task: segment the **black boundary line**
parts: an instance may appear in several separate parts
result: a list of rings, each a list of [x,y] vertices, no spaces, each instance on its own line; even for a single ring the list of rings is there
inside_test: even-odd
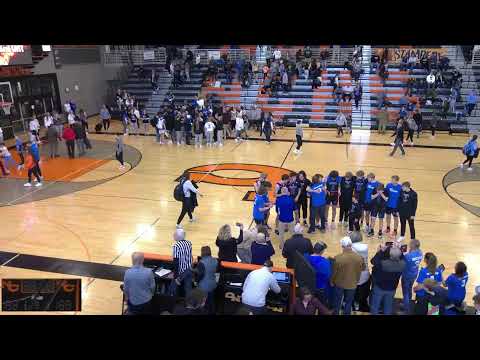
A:
[[[320,140],[303,140],[304,143],[311,143],[334,144],[345,144],[350,145],[375,146],[390,147],[391,145],[386,143],[362,142],[335,141]],[[425,148],[434,149],[457,150],[461,150],[462,147],[451,146],[447,146],[437,145],[439,146],[431,145],[415,145],[411,148]],[[105,133],[91,133],[98,135],[124,135],[120,132],[112,133],[109,132]],[[155,134],[130,134],[127,136],[149,136],[153,137]],[[292,142],[288,139],[271,139],[271,141],[280,142]],[[259,141],[264,141],[264,138],[253,137],[249,137],[248,140]],[[236,145],[231,151],[235,150],[242,142]],[[235,138],[227,138],[232,140]]]
[[[283,166],[287,159],[289,154],[290,154],[292,148],[295,142],[292,142],[292,143],[289,149],[282,162],[280,166],[280,168],[283,168]]]
[[[459,206],[463,209],[467,211],[475,216],[480,217],[479,215],[474,213],[467,208],[463,206],[462,205],[463,202],[457,199],[450,194],[447,189],[450,186],[457,183],[473,181],[480,181],[480,179],[474,179],[466,181],[455,181],[446,185],[445,184],[445,180],[448,175],[458,169],[454,168],[447,172],[442,179],[442,186],[444,190],[444,191],[449,197],[452,200]]]
[[[76,264],[80,263],[85,264],[99,265],[108,268],[115,268],[121,270],[125,270],[129,268],[124,266],[119,265],[100,263],[89,261],[84,261],[51,257],[42,256],[26,254],[17,254],[15,260],[6,262],[7,264],[2,266],[37,271],[70,275],[95,279],[99,279],[111,281],[122,281],[121,279],[113,280],[114,276],[104,276],[104,277],[97,275],[94,278],[93,274],[87,274],[76,271],[61,271],[57,268],[51,267],[46,268],[38,267],[28,267],[21,263],[19,265],[17,259],[24,257],[28,257],[32,259],[35,264],[40,264],[44,263],[53,264],[58,262]],[[3,254],[7,252],[0,251],[0,254]]]

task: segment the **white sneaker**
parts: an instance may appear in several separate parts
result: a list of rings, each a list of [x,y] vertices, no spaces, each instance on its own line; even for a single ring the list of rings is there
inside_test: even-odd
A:
[[[460,165],[461,170],[462,169],[464,168],[464,164],[462,162]]]
[[[236,138],[235,141],[237,144],[239,140]]]
[[[392,146],[396,145],[394,143],[390,143],[391,147]]]
[[[474,170],[470,167],[466,170],[470,171]]]
[[[27,182],[27,183],[24,184],[24,187],[31,187],[32,185],[32,184]]]
[[[119,167],[120,170],[124,170],[125,168],[126,167],[122,165]]]
[[[195,222],[197,219],[194,217],[191,217],[193,218],[188,220],[191,222]]]
[[[220,143],[219,146],[224,146],[224,144],[222,143]]]
[[[178,229],[182,229],[182,226],[179,224],[177,224],[176,227]]]
[[[399,241],[399,243],[403,241],[405,238],[404,236],[400,236],[397,240],[398,243]]]
[[[39,182],[34,186],[39,187],[43,185],[41,182]]]
[[[294,149],[293,152],[294,154],[298,154],[298,150],[296,149]]]

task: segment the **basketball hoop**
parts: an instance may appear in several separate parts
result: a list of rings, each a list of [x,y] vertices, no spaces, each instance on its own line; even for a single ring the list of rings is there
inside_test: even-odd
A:
[[[0,107],[3,111],[5,115],[10,115],[10,111],[12,104],[13,103],[7,102],[0,102]]]

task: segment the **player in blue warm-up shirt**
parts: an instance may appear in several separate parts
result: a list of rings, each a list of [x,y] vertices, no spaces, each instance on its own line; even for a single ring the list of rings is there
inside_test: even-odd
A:
[[[270,208],[268,201],[265,197],[266,193],[266,189],[263,187],[261,187],[255,196],[254,204],[253,209],[253,218],[256,224],[264,224],[265,222],[265,217],[266,213]]]
[[[365,189],[364,202],[364,218],[365,216],[366,229],[367,233],[370,233],[370,216],[372,209],[373,206],[372,197],[373,194],[376,194],[376,190],[379,183],[375,180],[375,176],[372,172],[367,175],[367,181]]]
[[[323,181],[323,176],[319,174],[315,174],[312,178],[312,184],[307,188],[307,192],[310,193],[311,198],[310,205],[310,227],[307,233],[313,233],[318,226],[322,232],[325,231],[326,218],[325,217],[326,194],[325,187]],[[319,227],[317,223],[320,218],[321,226]]]
[[[423,254],[420,248],[420,242],[415,239],[410,241],[409,247],[409,251],[404,255],[404,259],[406,263],[406,266],[403,272],[401,281],[403,297],[403,302],[404,310],[408,315],[411,311],[410,303],[412,298],[412,291],[413,285],[418,276],[419,268],[421,262],[423,258]]]
[[[386,233],[389,235],[390,231],[391,218],[393,214],[394,220],[394,230],[392,234],[394,238],[397,236],[398,220],[399,213],[398,212],[398,207],[399,199],[402,188],[401,184],[399,184],[399,176],[395,175],[391,177],[391,182],[386,185],[385,191],[388,198],[387,206],[386,211],[386,220],[387,224]]]
[[[426,267],[420,269],[417,279],[417,284],[414,288],[416,295],[416,306],[415,315],[426,315],[428,311],[428,302],[426,299],[427,294],[423,288],[423,283],[427,278],[432,279],[439,283],[443,282],[442,269],[437,266],[437,259],[435,255],[430,252],[426,252],[424,259],[425,264],[426,262]]]
[[[287,187],[283,187],[281,190],[281,194],[277,196],[276,201],[276,207],[279,220],[279,231],[280,249],[283,249],[285,228],[287,227],[289,232],[293,233],[294,219],[295,203],[290,195]]]
[[[455,266],[455,273],[450,275],[445,281],[445,285],[448,289],[448,300],[453,304],[458,307],[460,307],[465,298],[466,294],[466,285],[468,281],[468,276],[467,269],[466,265],[462,262],[458,262]]]
[[[330,261],[326,258],[322,256],[327,247],[326,243],[319,242],[314,245],[313,254],[305,254],[305,257],[309,262],[315,270],[316,280],[316,288],[315,295],[322,303],[327,304],[327,291],[328,283],[332,274],[331,265]]]

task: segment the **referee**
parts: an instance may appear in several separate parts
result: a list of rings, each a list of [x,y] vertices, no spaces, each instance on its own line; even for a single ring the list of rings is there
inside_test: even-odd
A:
[[[173,264],[174,266],[173,271],[174,277],[170,289],[171,295],[176,296],[178,286],[183,286],[186,297],[191,292],[192,288],[192,243],[185,238],[187,233],[182,229],[180,228],[175,231],[173,236],[175,241],[173,248]]]

